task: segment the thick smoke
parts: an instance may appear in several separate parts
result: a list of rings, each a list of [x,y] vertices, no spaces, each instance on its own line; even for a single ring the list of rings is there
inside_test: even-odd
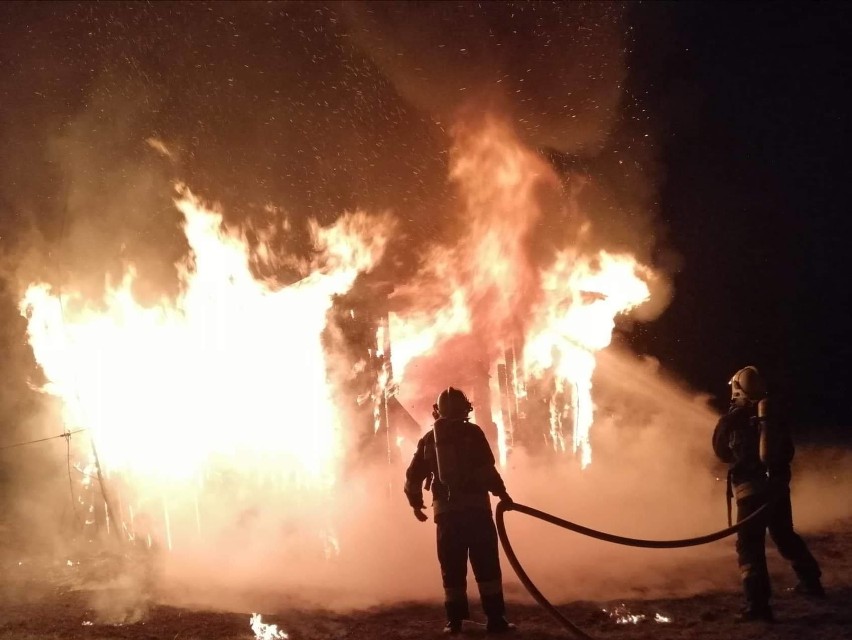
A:
[[[586,222],[581,249],[629,251],[653,267],[661,247],[654,206],[658,174],[651,131],[628,90],[629,17],[621,4],[597,3],[109,4],[36,3],[7,5],[0,28],[4,100],[0,100],[0,236],[2,255],[2,366],[10,374],[0,394],[0,431],[3,443],[53,435],[64,429],[56,406],[27,386],[40,383],[16,305],[25,286],[37,280],[98,299],[107,281],[117,282],[130,263],[138,268],[135,292],[142,302],[174,295],[179,285],[175,265],[189,251],[172,200],[175,180],[222,204],[226,222],[241,225],[254,249],[263,241],[290,261],[257,260],[257,276],[284,285],[299,279],[310,256],[309,218],[326,225],[347,211],[392,212],[398,232],[371,278],[399,287],[392,304],[404,304],[427,258],[454,246],[471,225],[451,177],[453,140],[489,112],[517,136],[548,177],[537,195],[541,214],[529,223],[524,249],[545,263],[552,256],[554,239],[572,239]],[[334,496],[314,501],[276,494],[234,495],[222,486],[218,503],[207,510],[202,539],[175,537],[175,553],[159,546],[153,568],[125,570],[120,612],[98,599],[107,620],[132,619],[145,609],[134,595],[154,595],[165,601],[247,608],[290,604],[347,607],[440,596],[431,525],[418,525],[405,506],[400,490],[402,467],[414,444],[408,439],[394,464],[355,461]],[[598,419],[593,434],[594,464],[582,473],[568,457],[545,461],[517,452],[505,473],[515,499],[598,528],[647,537],[684,537],[724,525],[722,472],[707,461],[714,414],[704,401],[664,377],[653,365],[619,353],[603,355],[595,378]],[[607,547],[509,516],[519,554],[551,593],[562,598],[613,597],[641,591],[692,592],[736,580],[729,545],[670,554]],[[8,515],[42,536],[29,540],[76,551],[69,503],[64,442],[0,453]],[[804,475],[796,486],[797,504],[827,486],[833,510],[803,506],[800,524],[813,529],[849,511],[842,497],[850,478]],[[329,327],[336,378],[344,378],[356,363],[339,323]],[[668,281],[662,276],[651,301],[633,317],[652,319],[668,303]],[[408,408],[424,425],[432,389]],[[174,530],[193,531],[192,516]]]
[[[223,509],[220,523],[215,512],[208,513],[205,525],[210,531],[198,542],[188,525],[181,553],[164,554],[159,596],[177,604],[222,607],[239,610],[321,606],[343,610],[411,600],[439,600],[440,577],[435,557],[433,524],[416,522],[399,493],[405,457],[394,464],[377,464],[351,475],[332,497],[296,505],[289,496],[257,496],[235,521],[232,509]],[[503,472],[513,498],[587,526],[628,536],[661,539],[691,537],[726,527],[724,469],[709,454],[709,441],[717,416],[706,401],[660,373],[654,361],[641,360],[617,348],[602,355],[595,381],[600,405],[593,437],[594,463],[584,471],[567,456],[532,457],[519,449]],[[739,581],[732,539],[701,547],[671,551],[626,548],[605,544],[511,513],[506,518],[516,553],[539,586],[555,600],[682,596],[731,587]],[[793,500],[798,529],[805,534],[825,529],[852,514],[846,495],[852,483],[847,456],[811,450],[801,452],[794,469]],[[528,598],[505,564],[507,591],[514,598]],[[413,452],[413,441],[403,445],[406,456]],[[781,580],[792,581],[792,575],[782,573]]]
[[[428,2],[415,17],[406,5],[390,3],[374,6],[353,3],[345,7],[353,25],[352,35],[406,99],[442,124],[451,125],[472,100],[483,100],[517,124],[530,146],[590,157],[597,156],[606,145],[618,116],[625,73],[625,8],[616,4],[556,4],[500,3],[490,7],[464,3],[447,6]]]

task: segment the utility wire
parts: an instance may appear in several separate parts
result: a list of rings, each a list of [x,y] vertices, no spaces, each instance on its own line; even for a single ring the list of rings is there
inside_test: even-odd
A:
[[[76,499],[73,487],[73,480],[71,472],[72,467],[71,462],[70,446],[71,436],[88,430],[84,428],[74,430],[65,432],[61,434],[33,440],[6,445],[0,447],[1,451],[62,438],[66,439],[66,462],[69,484],[72,511],[78,526],[82,525],[76,506]]]
[[[60,438],[66,438],[70,440],[70,436],[87,430],[84,427],[76,430],[63,432],[64,433],[39,439],[0,446],[0,451],[42,442]]]

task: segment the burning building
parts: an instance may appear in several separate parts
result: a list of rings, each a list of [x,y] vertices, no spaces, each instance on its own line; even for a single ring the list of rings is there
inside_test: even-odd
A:
[[[379,498],[401,501],[401,469],[430,420],[432,402],[448,384],[465,389],[506,473],[521,452],[567,467],[588,467],[593,457],[596,355],[611,340],[617,319],[665,303],[665,279],[650,268],[651,203],[638,162],[619,164],[623,158],[643,159],[633,118],[620,118],[624,81],[623,15],[611,5],[385,5],[290,5],[173,6],[166,21],[156,10],[56,10],[85,43],[93,21],[102,21],[100,48],[89,52],[104,68],[65,87],[79,109],[41,127],[48,142],[21,141],[17,148],[44,149],[61,172],[53,217],[34,214],[36,234],[24,237],[15,276],[29,344],[45,380],[32,382],[61,409],[46,431],[86,429],[71,439],[76,506],[95,527],[171,551],[175,562],[198,550],[243,549],[260,529],[273,550],[283,546],[317,558],[352,552],[340,522]],[[235,50],[223,58],[219,45],[227,40]],[[193,38],[173,38],[176,23]],[[59,51],[66,41],[44,38]],[[28,175],[53,175],[34,166]]]
[[[425,424],[434,396],[450,383],[471,390],[475,417],[493,442],[504,466],[514,448],[575,455],[583,467],[591,462],[590,430],[594,420],[592,381],[596,352],[609,344],[617,316],[646,301],[654,274],[629,255],[582,250],[589,222],[572,220],[567,209],[564,222],[575,229],[572,243],[564,246],[533,244],[534,227],[542,217],[541,192],[563,188],[554,172],[539,155],[522,147],[505,122],[490,116],[483,124],[458,127],[449,172],[465,208],[456,242],[432,247],[407,283],[370,275],[395,237],[393,218],[354,211],[326,227],[311,222],[312,254],[300,263],[301,278],[285,286],[258,277],[251,265],[280,259],[263,242],[251,250],[241,230],[223,226],[222,215],[179,184],[175,204],[182,213],[190,252],[177,267],[181,283],[177,297],[146,306],[134,297],[134,268],[99,301],[86,300],[68,286],[60,293],[43,284],[32,284],[21,303],[34,353],[48,380],[43,390],[63,400],[65,427],[87,429],[99,465],[115,489],[114,505],[102,512],[130,538],[152,535],[137,525],[156,521],[159,538],[172,549],[177,529],[202,535],[207,501],[226,502],[262,486],[317,501],[365,460],[384,459],[393,469],[407,456]]]

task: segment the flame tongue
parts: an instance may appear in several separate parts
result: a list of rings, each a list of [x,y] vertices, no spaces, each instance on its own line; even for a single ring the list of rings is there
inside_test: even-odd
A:
[[[551,435],[556,446],[564,449],[563,430],[559,417],[567,404],[573,410],[572,449],[579,454],[583,468],[591,463],[590,430],[593,422],[592,377],[596,363],[594,353],[610,344],[616,316],[637,306],[650,298],[647,282],[654,275],[628,255],[612,255],[602,250],[591,260],[566,251],[559,255],[552,266],[542,278],[544,295],[536,313],[526,345],[525,357],[532,375],[541,375],[550,370],[556,378],[556,391],[563,399],[560,406],[551,406]]]
[[[329,228],[311,226],[317,251],[313,272],[297,284],[275,290],[254,278],[249,268],[249,253],[242,238],[222,227],[222,215],[206,207],[183,187],[177,205],[185,217],[184,227],[193,255],[179,266],[182,290],[175,300],[144,308],[132,296],[134,272],[130,269],[118,287],[109,287],[102,309],[67,296],[77,309],[64,315],[61,303],[45,284],[30,286],[20,307],[29,319],[29,333],[35,356],[50,382],[45,390],[63,398],[69,422],[90,428],[105,466],[153,483],[197,478],[215,466],[305,486],[325,486],[334,480],[341,451],[340,422],[329,392],[321,335],[333,297],[349,289],[357,275],[380,260],[389,229],[387,219],[370,218],[361,212],[345,216]]]
[[[596,352],[609,345],[617,316],[646,301],[650,295],[648,285],[655,275],[629,255],[617,255],[602,251],[582,254],[573,248],[543,252],[541,239],[531,241],[543,216],[541,193],[562,191],[558,178],[539,156],[524,148],[508,127],[489,117],[477,126],[457,128],[451,173],[465,207],[461,218],[470,222],[456,245],[433,249],[411,289],[417,292],[403,309],[391,317],[394,373],[399,377],[417,377],[420,387],[441,388],[449,374],[459,385],[476,376],[475,366],[493,372],[505,349],[519,349],[507,363],[509,388],[495,392],[509,395],[509,405],[525,398],[526,377],[550,379],[550,438],[556,449],[566,449],[562,415],[573,413],[572,447],[585,467],[591,460],[589,432],[594,418],[591,391]],[[502,460],[511,446],[511,408],[501,417],[495,416]],[[574,219],[565,219],[561,225],[583,232],[589,227],[573,206]]]

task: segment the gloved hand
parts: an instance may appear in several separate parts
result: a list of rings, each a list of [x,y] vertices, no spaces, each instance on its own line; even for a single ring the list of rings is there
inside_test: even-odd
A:
[[[418,507],[413,509],[414,514],[418,521],[423,522],[428,521],[428,516],[424,512],[423,507]]]
[[[767,417],[768,413],[768,398],[763,398],[758,402],[757,407],[757,414],[759,418],[763,418]]]
[[[498,496],[501,503],[505,503],[508,506],[513,504],[513,500],[512,499],[508,493],[505,493],[499,496]]]

